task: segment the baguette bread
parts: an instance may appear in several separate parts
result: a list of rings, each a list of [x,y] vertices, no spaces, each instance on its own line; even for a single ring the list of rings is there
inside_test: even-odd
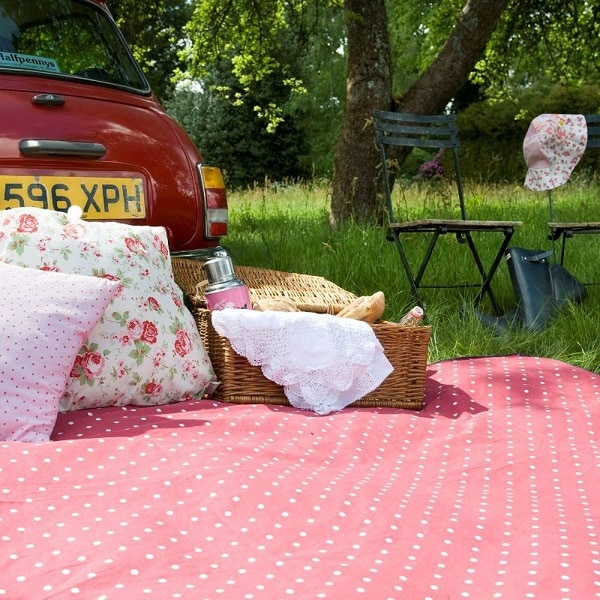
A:
[[[261,299],[253,302],[253,309],[260,311],[272,310],[284,312],[298,312],[298,309],[296,305],[293,301],[281,298],[283,299]]]
[[[385,297],[383,291],[379,291],[370,296],[363,296],[358,298],[338,312],[337,316],[344,318],[350,318],[363,321],[372,324],[381,318],[385,308]]]

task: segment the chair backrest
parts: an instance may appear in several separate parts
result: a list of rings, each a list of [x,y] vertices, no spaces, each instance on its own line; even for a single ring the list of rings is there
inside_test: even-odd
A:
[[[600,114],[588,114],[584,115],[587,126],[587,139],[586,148],[600,148]],[[548,218],[549,222],[554,222],[555,220],[553,197],[552,190],[548,190],[547,194],[548,198]]]
[[[452,153],[462,219],[468,219],[466,209],[458,155],[459,140],[455,114],[433,115],[420,115],[405,113],[373,110],[377,146],[380,148],[386,206],[390,219],[394,221],[391,197],[390,168],[390,147],[416,147],[434,149],[449,149]]]
[[[594,114],[592,115],[585,115],[585,119],[588,127],[588,134],[587,147],[596,148],[600,148],[600,114]]]

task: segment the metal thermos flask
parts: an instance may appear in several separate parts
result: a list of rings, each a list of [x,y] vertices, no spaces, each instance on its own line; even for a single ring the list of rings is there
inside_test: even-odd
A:
[[[206,273],[208,284],[204,291],[207,307],[211,310],[221,310],[225,308],[233,308],[248,309],[252,308],[248,287],[236,276],[231,258],[227,256],[211,259],[204,264],[204,269]]]

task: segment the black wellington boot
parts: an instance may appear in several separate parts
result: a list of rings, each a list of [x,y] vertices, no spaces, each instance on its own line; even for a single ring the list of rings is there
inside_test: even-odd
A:
[[[516,299],[516,306],[503,316],[498,317],[486,315],[476,312],[477,319],[500,335],[511,328],[520,327],[536,331],[543,330],[559,310],[569,302],[579,302],[585,298],[586,292],[585,286],[560,265],[551,265],[549,259],[554,251],[533,250],[518,248],[509,248],[506,253],[507,264]]]

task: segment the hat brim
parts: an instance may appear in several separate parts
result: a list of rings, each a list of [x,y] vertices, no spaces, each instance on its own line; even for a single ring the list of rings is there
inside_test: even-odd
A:
[[[554,189],[563,185],[570,179],[571,172],[568,172],[554,168],[530,168],[527,173],[524,184],[528,189],[535,191],[546,191]]]

